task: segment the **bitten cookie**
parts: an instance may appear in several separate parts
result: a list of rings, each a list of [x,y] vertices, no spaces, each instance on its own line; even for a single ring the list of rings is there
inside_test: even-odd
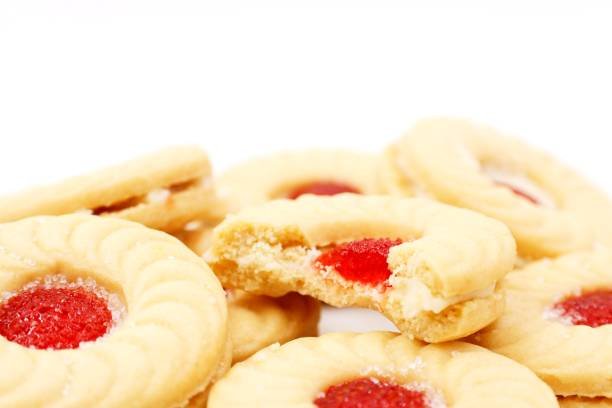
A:
[[[0,289],[2,296],[0,307],[0,365],[11,368],[0,373],[0,407],[129,407],[137,403],[139,407],[179,407],[187,405],[189,400],[206,391],[208,383],[226,369],[229,358],[226,340],[226,305],[223,290],[206,263],[169,235],[127,221],[83,215],[68,215],[52,217],[37,217],[0,225]]]
[[[294,291],[314,297],[334,306],[359,306],[381,311],[404,332],[430,342],[439,342],[463,337],[489,324],[500,315],[503,307],[503,298],[495,284],[511,269],[515,259],[515,243],[508,229],[499,222],[470,211],[455,208],[427,200],[343,194],[332,197],[305,196],[295,200],[278,200],[244,210],[234,216],[230,216],[215,229],[212,246],[205,257],[226,287],[243,289],[251,293],[278,296]]]
[[[611,204],[607,197],[574,172],[548,155],[514,139],[502,135],[490,128],[455,119],[432,119],[419,122],[407,135],[391,148],[389,155],[395,170],[403,175],[401,182],[409,186],[411,193],[428,195],[446,203],[474,210],[504,222],[510,229],[516,239],[519,255],[530,258],[555,256],[590,247],[596,239],[608,244],[612,244],[612,227]]]
[[[302,194],[332,195],[345,192],[364,194],[375,194],[379,192],[377,172],[380,160],[377,156],[364,153],[338,150],[308,150],[283,152],[249,161],[231,169],[221,176],[217,182],[220,193],[225,197],[230,204],[232,211],[280,198],[296,198]]]
[[[612,397],[612,355],[610,348],[612,341],[612,276],[610,269],[612,254],[606,250],[567,255],[554,260],[545,260],[530,264],[521,270],[511,273],[502,282],[501,286],[507,293],[507,307],[503,315],[489,327],[473,336],[474,341],[483,346],[512,358],[529,367],[561,396]]]
[[[211,172],[210,165],[206,154],[196,147],[173,147],[122,164],[45,187],[40,187],[9,196],[0,197],[0,222],[14,221],[25,217],[39,215],[59,215],[80,212],[125,219],[142,223],[152,228],[170,231],[180,229],[186,223],[194,219],[219,220],[225,212],[224,203],[216,197],[213,189],[207,181]]]
[[[310,407],[324,408],[353,407],[465,408],[484,407],[506,408],[559,407],[551,389],[526,368],[511,360],[482,348],[461,342],[453,342],[437,345],[428,345],[394,333],[372,332],[364,334],[340,333],[295,340],[282,346],[271,346],[232,368],[226,377],[213,386],[208,403],[209,408],[236,408],[258,406],[285,408]]]

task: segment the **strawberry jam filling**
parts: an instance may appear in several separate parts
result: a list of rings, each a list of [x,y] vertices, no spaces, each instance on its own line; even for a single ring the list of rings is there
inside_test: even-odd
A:
[[[371,285],[377,285],[386,281],[391,274],[387,261],[390,248],[403,243],[400,239],[376,238],[367,238],[359,240],[353,241],[340,244],[325,252],[316,259],[315,263],[319,269],[331,268],[341,275],[345,279]]]
[[[535,205],[540,205],[540,203],[538,199],[518,188],[514,186],[509,183],[498,181],[494,182],[500,186],[504,187],[510,190],[516,195],[519,197],[524,199]]]
[[[314,400],[314,404],[319,408],[429,408],[428,399],[424,392],[385,382],[371,378],[360,378],[351,381],[329,387],[322,395]]]
[[[568,318],[573,325],[586,325],[594,328],[608,324],[612,324],[612,290],[599,290],[568,298],[554,305],[554,309],[558,311],[562,317]]]
[[[360,194],[361,192],[356,188],[348,184],[334,181],[318,181],[298,186],[288,193],[287,197],[291,199],[295,199],[304,194],[309,194],[329,196],[344,193],[353,193]]]
[[[33,347],[39,349],[71,349],[78,348],[81,342],[93,341],[107,333],[113,325],[113,314],[106,300],[86,286],[79,286],[72,284],[64,286],[51,286],[38,284],[27,287],[6,299],[0,305],[0,334],[9,340],[27,347]]]

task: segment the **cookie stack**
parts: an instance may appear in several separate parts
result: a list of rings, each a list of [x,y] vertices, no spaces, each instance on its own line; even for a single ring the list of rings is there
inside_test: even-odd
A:
[[[612,406],[612,361],[607,352],[612,342],[612,205],[607,196],[555,159],[492,129],[456,119],[425,119],[380,155],[341,151],[318,150],[282,153],[249,161],[213,178],[207,155],[196,147],[173,148],[105,170],[0,199],[0,361],[9,369],[0,379],[0,407],[316,407],[320,408],[565,407]],[[362,307],[379,311],[395,324],[399,332],[337,333],[316,336],[321,302],[336,307]]]

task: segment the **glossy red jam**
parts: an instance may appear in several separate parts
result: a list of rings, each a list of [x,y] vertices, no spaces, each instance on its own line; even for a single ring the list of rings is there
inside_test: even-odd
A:
[[[600,290],[596,291],[590,292],[581,295],[567,298],[559,303],[555,304],[554,309],[560,312],[563,317],[569,318],[574,325],[586,325],[594,328],[608,324],[612,324],[612,290]]]
[[[515,195],[528,201],[535,205],[539,205],[540,203],[538,199],[516,187],[508,183],[497,181],[496,180],[496,184],[503,187],[507,188],[512,191]]]
[[[356,188],[348,184],[334,181],[318,181],[299,186],[288,193],[287,197],[291,199],[295,199],[304,194],[309,194],[329,196],[344,193],[353,193],[360,194],[361,192]]]
[[[329,267],[333,269],[345,279],[371,285],[376,285],[385,282],[391,274],[387,261],[390,248],[402,243],[400,239],[377,238],[367,238],[359,240],[353,241],[340,244],[325,252],[316,259],[315,264],[320,268]]]
[[[402,386],[389,383],[370,378],[361,378],[329,387],[323,395],[314,400],[314,404],[319,408],[428,408],[427,398],[423,392],[415,390],[411,390]]]
[[[81,342],[92,341],[102,336],[108,332],[113,323],[112,314],[105,300],[94,293],[83,287],[50,287],[39,286],[18,292],[0,305],[0,334],[9,340],[27,347],[33,347],[39,349],[71,349],[78,348]]]

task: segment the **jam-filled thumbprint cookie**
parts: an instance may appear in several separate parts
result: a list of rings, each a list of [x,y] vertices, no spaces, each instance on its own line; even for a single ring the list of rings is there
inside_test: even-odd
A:
[[[333,195],[342,193],[365,194],[375,194],[380,192],[377,172],[381,161],[377,155],[353,151],[333,150],[305,150],[303,151],[289,151],[250,160],[233,168],[222,174],[216,182],[219,191],[233,211],[275,199],[283,198],[294,199],[305,194],[324,195]]]
[[[301,338],[280,346],[270,346],[245,361],[234,366],[225,377],[213,386],[208,403],[209,408],[242,408],[257,406],[272,408],[466,408],[484,407],[507,408],[553,408],[559,406],[551,389],[525,367],[507,358],[476,346],[461,342],[454,342],[432,345],[409,339],[405,336],[386,332],[371,332],[364,334],[342,333],[329,334],[316,338]]]
[[[578,399],[569,399],[568,403],[598,403],[612,398],[612,265],[612,254],[606,249],[601,248],[595,251],[575,253],[555,259],[536,262],[508,275],[501,285],[507,295],[507,307],[501,317],[490,326],[473,336],[474,342],[513,359],[527,366],[552,387],[557,394],[566,397],[585,397]]]
[[[183,407],[206,393],[211,381],[219,377],[229,366],[226,319],[227,315],[225,296],[220,284],[204,261],[171,236],[128,221],[84,215],[35,217],[0,225],[0,365],[5,368],[0,375],[0,406],[13,408],[52,407]]]
[[[500,222],[471,211],[455,208],[428,200],[344,194],[331,197],[307,196],[294,200],[277,200],[246,209],[228,218],[215,229],[212,246],[205,257],[226,288],[242,288],[251,293],[274,296],[295,292],[310,296],[337,307],[356,306],[381,311],[403,332],[429,342],[439,342],[464,337],[489,324],[499,316],[503,308],[503,295],[497,288],[498,281],[511,270],[515,261],[515,243],[507,227]]]
[[[389,148],[387,157],[394,170],[389,182],[397,185],[396,190],[404,190],[431,197],[449,204],[474,210],[504,222],[516,238],[519,255],[529,259],[556,256],[577,250],[590,248],[595,240],[612,245],[612,205],[608,197],[575,172],[552,157],[520,141],[501,134],[493,129],[457,119],[429,119],[420,122],[393,146]]]

